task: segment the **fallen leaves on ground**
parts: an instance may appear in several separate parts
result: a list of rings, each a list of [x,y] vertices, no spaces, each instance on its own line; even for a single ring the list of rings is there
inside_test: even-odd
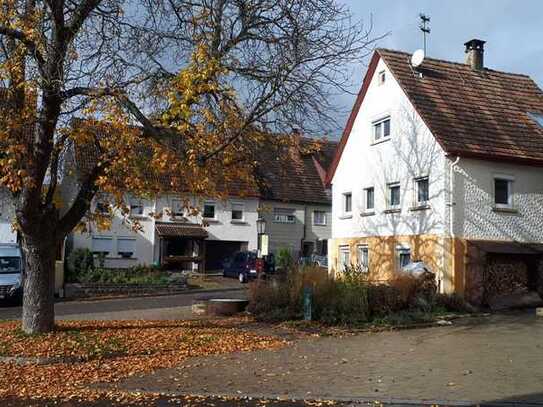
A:
[[[286,341],[273,337],[255,334],[240,328],[246,321],[235,319],[224,320],[188,321],[64,321],[59,323],[56,331],[49,334],[29,336],[22,333],[18,322],[0,322],[0,355],[23,358],[40,358],[49,362],[44,364],[31,363],[23,365],[10,362],[0,363],[0,398],[9,397],[72,400],[91,400],[105,397],[114,401],[135,403],[140,400],[146,400],[153,395],[138,393],[126,393],[116,389],[105,390],[93,385],[99,383],[114,383],[123,378],[142,373],[148,373],[160,368],[174,367],[189,357],[234,352],[278,348],[285,345]]]

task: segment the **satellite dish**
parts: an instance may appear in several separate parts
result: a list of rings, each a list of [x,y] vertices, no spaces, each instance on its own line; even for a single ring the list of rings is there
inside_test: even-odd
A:
[[[420,66],[423,62],[425,58],[425,53],[423,49],[417,49],[413,54],[411,58],[411,65],[416,68]]]

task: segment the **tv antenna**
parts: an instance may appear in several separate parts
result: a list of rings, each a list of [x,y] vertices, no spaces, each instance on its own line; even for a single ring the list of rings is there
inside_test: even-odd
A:
[[[427,49],[427,35],[429,35],[431,31],[430,27],[429,26],[430,21],[430,17],[424,14],[425,13],[420,13],[419,16],[420,20],[419,27],[423,34],[424,46],[424,52],[426,55]]]

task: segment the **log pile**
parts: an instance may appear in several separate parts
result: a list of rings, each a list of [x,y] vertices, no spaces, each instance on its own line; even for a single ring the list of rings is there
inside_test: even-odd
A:
[[[485,298],[487,302],[492,300],[499,296],[507,295],[515,293],[528,292],[528,268],[526,263],[520,259],[516,259],[510,258],[506,260],[502,258],[493,259],[489,257],[484,273]]]

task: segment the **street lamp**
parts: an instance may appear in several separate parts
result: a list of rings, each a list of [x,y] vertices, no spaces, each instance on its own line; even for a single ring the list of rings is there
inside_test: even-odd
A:
[[[259,217],[256,222],[257,228],[257,232],[259,236],[265,234],[266,226],[266,220],[262,218]]]
[[[256,222],[258,236],[257,237],[257,262],[256,266],[257,270],[257,277],[259,280],[263,271],[264,267],[263,254],[267,255],[267,248],[263,251],[263,242],[266,230],[266,221],[263,217],[259,217]],[[265,251],[266,253],[262,253]]]

